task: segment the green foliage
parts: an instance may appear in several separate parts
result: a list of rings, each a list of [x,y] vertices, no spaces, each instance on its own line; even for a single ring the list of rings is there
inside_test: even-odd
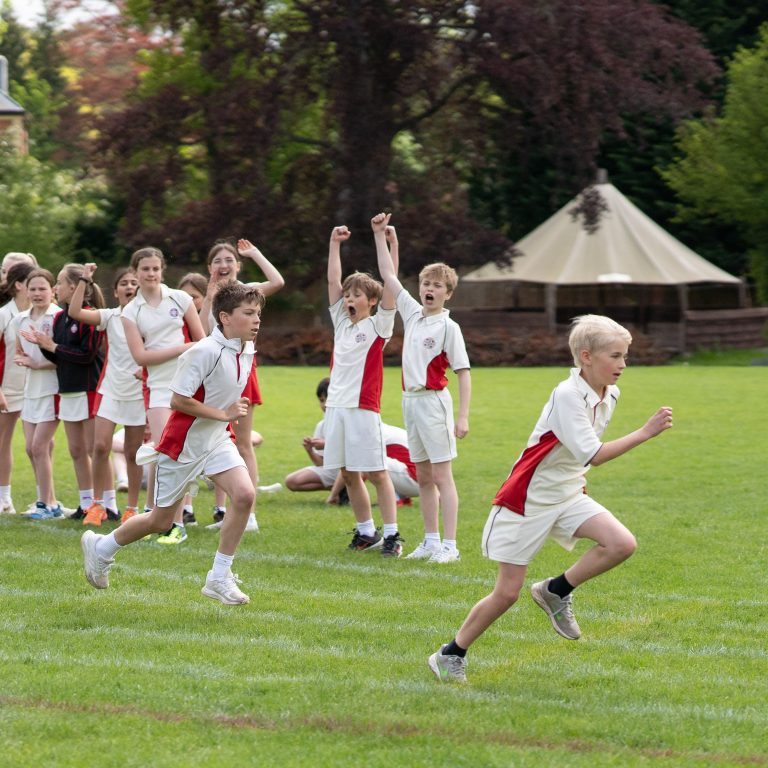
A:
[[[689,768],[766,763],[766,601],[760,590],[766,557],[762,452],[742,448],[764,443],[766,369],[629,368],[622,378],[622,395],[608,438],[636,429],[662,401],[676,407],[675,429],[588,474],[590,493],[614,512],[639,538],[639,551],[627,563],[576,590],[573,606],[585,636],[577,643],[560,639],[527,593],[471,648],[466,688],[439,684],[427,668],[426,657],[453,636],[470,607],[492,588],[497,566],[481,557],[479,543],[491,500],[523,445],[545,399],[565,369],[475,369],[471,432],[460,445],[455,472],[461,503],[459,533],[462,561],[443,567],[346,551],[353,519],[349,509],[326,508],[322,493],[262,495],[257,501],[261,533],[246,534],[234,564],[252,603],[242,607],[221,606],[198,593],[219,539],[202,525],[210,521],[211,494],[203,489],[194,504],[201,524],[177,551],[141,541],[118,554],[108,591],[94,591],[84,581],[78,540],[84,527],[76,522],[44,523],[1,517],[0,721],[4,761],[19,768],[46,765],[79,768],[96,756],[101,765],[207,768],[214,765],[311,766],[443,766],[541,768]],[[320,416],[313,390],[325,369],[262,368],[265,404],[257,409],[256,425],[266,439],[259,452],[261,482],[271,483],[307,461],[300,441]],[[548,542],[529,570],[528,583],[560,572],[587,548],[582,543],[573,555]],[[57,489],[60,499],[74,505],[75,487],[63,432],[58,430],[55,449]],[[13,492],[17,507],[31,500],[35,488],[17,427]],[[400,423],[399,370],[385,370],[384,420]],[[415,546],[422,533],[419,506],[399,510],[406,547]]]
[[[768,84],[768,24],[761,28],[759,42],[753,49],[739,49],[728,67],[728,84],[722,113],[684,124],[678,132],[678,146],[682,154],[662,175],[684,201],[679,214],[681,218],[699,218],[724,221],[740,225],[753,248],[750,257],[752,272],[762,299],[768,301],[768,228]]]
[[[4,142],[0,142],[0,254],[10,251],[33,252],[43,266],[54,267],[76,258],[85,259],[100,254],[79,250],[83,238],[79,233],[89,229],[97,229],[105,223],[109,206],[103,180],[79,177],[71,171],[58,169],[31,156],[20,156]]]

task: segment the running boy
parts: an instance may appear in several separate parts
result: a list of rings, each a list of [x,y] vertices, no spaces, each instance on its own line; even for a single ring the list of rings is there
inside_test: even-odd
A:
[[[118,549],[151,534],[167,530],[180,509],[188,486],[204,473],[230,497],[231,507],[222,527],[218,550],[202,591],[203,595],[231,605],[248,603],[250,598],[239,589],[237,577],[230,571],[234,555],[243,533],[256,492],[245,464],[232,440],[229,423],[245,416],[249,403],[241,394],[251,370],[254,340],[258,332],[264,297],[258,289],[233,283],[221,287],[214,300],[214,316],[218,325],[211,334],[179,357],[178,367],[171,383],[171,406],[173,410],[155,451],[142,447],[144,462],[156,460],[155,507],[150,513],[133,517],[109,535],[103,537],[87,530],[82,539],[86,578],[92,586],[103,590],[109,586],[108,575]]]
[[[393,294],[405,327],[402,359],[403,411],[411,457],[416,466],[426,538],[406,558],[427,559],[433,563],[447,563],[460,560],[457,542],[458,496],[452,472],[452,460],[457,457],[455,438],[464,438],[469,431],[468,420],[471,391],[470,366],[461,330],[443,306],[453,293],[458,280],[455,270],[442,263],[429,264],[419,274],[420,305],[402,286],[393,267],[393,258],[397,253],[398,243],[394,227],[389,226],[390,215],[380,213],[372,219],[380,273],[388,290]],[[454,426],[453,407],[445,372],[449,365],[457,375],[459,390],[458,417]],[[438,520],[440,503],[442,504],[444,537],[441,545]]]
[[[333,228],[330,240],[327,278],[330,312],[334,327],[334,347],[325,415],[326,432],[324,468],[341,470],[356,520],[356,528],[349,548],[358,551],[380,548],[382,557],[399,557],[402,552],[402,540],[398,531],[395,492],[386,467],[386,454],[380,419],[380,403],[383,380],[383,349],[393,332],[395,310],[392,294],[368,274],[354,272],[343,281],[339,246],[352,235],[345,225]],[[384,526],[384,537],[376,530],[372,517],[370,498],[363,480],[363,472],[376,488]],[[380,306],[375,315],[370,314],[380,300]]]
[[[572,611],[572,590],[623,562],[634,553],[637,544],[631,532],[606,509],[586,494],[585,471],[621,455],[672,427],[672,408],[660,407],[644,426],[620,438],[602,443],[600,439],[613,414],[619,393],[616,383],[624,368],[631,337],[627,330],[607,317],[586,314],[573,320],[569,343],[575,366],[567,379],[556,386],[542,412],[527,445],[496,496],[482,537],[483,554],[500,563],[495,589],[472,608],[455,638],[429,657],[429,666],[440,681],[465,681],[465,653],[472,643],[517,601],[528,566],[549,536],[569,551],[581,537],[595,541],[595,545],[561,575],[531,585],[532,598],[548,616],[556,632],[566,639],[576,640],[582,635]]]

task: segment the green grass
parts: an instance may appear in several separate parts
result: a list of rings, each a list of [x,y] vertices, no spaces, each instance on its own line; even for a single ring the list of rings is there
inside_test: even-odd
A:
[[[682,356],[672,361],[676,364],[704,366],[743,366],[764,365],[768,364],[768,347],[761,348],[737,349],[727,349],[723,350],[717,349],[701,350]]]
[[[264,766],[715,766],[768,764],[768,673],[764,478],[768,369],[679,367],[629,369],[622,379],[622,398],[607,438],[633,430],[662,403],[675,406],[674,430],[589,474],[590,492],[632,528],[641,546],[630,562],[578,590],[574,606],[584,635],[576,644],[559,638],[527,594],[472,647],[467,687],[441,686],[426,667],[426,656],[451,637],[473,603],[492,588],[496,567],[479,554],[479,538],[492,498],[522,447],[552,387],[565,375],[561,369],[490,369],[474,371],[471,429],[455,467],[461,500],[460,563],[442,567],[346,551],[352,520],[349,510],[324,508],[323,494],[265,495],[259,499],[260,534],[247,534],[235,565],[253,602],[247,607],[225,607],[198,594],[215,549],[216,536],[199,526],[179,549],[170,552],[144,541],[120,553],[108,591],[91,590],[82,576],[79,543],[82,525],[0,518],[0,726],[3,766],[210,766],[250,764]],[[266,436],[259,454],[262,483],[272,483],[305,462],[300,436],[310,433],[320,413],[312,397],[321,369],[265,368],[259,371],[267,404],[258,409],[254,425]],[[529,570],[529,582],[563,571],[574,557],[549,543]],[[57,495],[70,506],[76,497],[62,430],[56,436]],[[31,475],[17,437],[14,500],[19,508],[31,500]],[[386,369],[383,417],[399,424],[398,370]],[[400,516],[406,548],[416,545],[422,530],[417,505]],[[202,523],[209,522],[211,495],[202,491],[195,505]]]

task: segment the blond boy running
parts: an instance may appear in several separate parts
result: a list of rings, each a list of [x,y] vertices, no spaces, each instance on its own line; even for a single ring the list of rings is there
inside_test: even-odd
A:
[[[572,611],[572,592],[576,587],[620,564],[634,553],[637,544],[631,532],[606,509],[586,494],[585,472],[593,465],[600,465],[623,454],[672,427],[672,408],[662,406],[642,427],[616,440],[600,442],[616,406],[619,390],[616,384],[625,367],[631,337],[628,331],[607,317],[586,314],[573,320],[569,343],[575,365],[568,378],[555,387],[525,448],[495,498],[482,538],[483,554],[500,563],[495,589],[472,608],[455,638],[429,657],[428,664],[440,681],[465,681],[466,651],[475,640],[517,601],[529,564],[549,537],[570,551],[578,539],[590,539],[596,544],[561,575],[532,584],[531,591],[534,601],[546,613],[555,631],[565,639],[576,640],[582,635]]]

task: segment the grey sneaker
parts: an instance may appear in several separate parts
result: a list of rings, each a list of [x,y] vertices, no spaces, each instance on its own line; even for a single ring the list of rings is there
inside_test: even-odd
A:
[[[81,546],[84,558],[84,570],[87,581],[94,587],[98,589],[106,589],[109,585],[108,575],[114,560],[113,558],[108,560],[99,557],[96,551],[96,545],[100,536],[92,531],[87,530],[81,538]]]
[[[209,571],[207,575],[206,582],[200,593],[205,596],[219,601],[228,605],[233,605],[246,604],[250,602],[250,598],[239,589],[238,585],[241,581],[238,576],[230,571],[224,578],[218,579],[213,579],[213,572]]]
[[[466,671],[466,659],[455,655],[443,655],[442,652],[447,645],[443,645],[440,649],[429,657],[428,662],[429,667],[438,679],[442,682],[449,682],[453,681],[463,683],[467,682]]]
[[[581,636],[581,631],[574,617],[572,609],[572,594],[563,599],[548,590],[548,586],[552,579],[551,577],[540,582],[534,583],[531,587],[531,594],[534,600],[548,615],[555,631],[563,637],[570,640],[578,640]]]

